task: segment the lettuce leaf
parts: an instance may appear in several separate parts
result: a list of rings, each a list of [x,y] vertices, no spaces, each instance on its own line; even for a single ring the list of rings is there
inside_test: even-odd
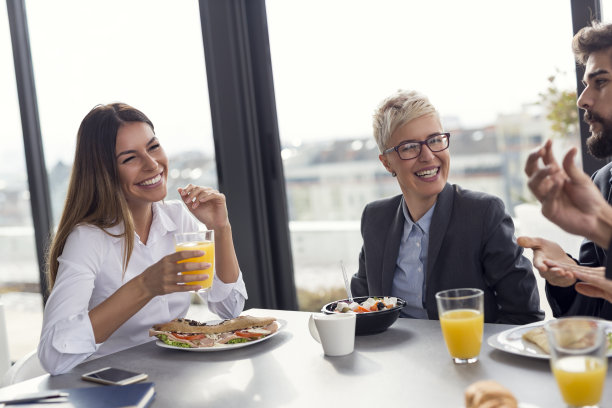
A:
[[[192,348],[189,344],[181,342],[170,340],[168,338],[165,334],[162,334],[157,336],[160,340],[166,344],[177,347],[188,348]]]
[[[230,344],[245,343],[249,341],[249,339],[247,338],[237,338],[230,340],[225,344]]]

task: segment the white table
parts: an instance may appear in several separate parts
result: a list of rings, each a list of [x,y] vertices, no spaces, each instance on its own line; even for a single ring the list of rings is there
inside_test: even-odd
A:
[[[81,364],[69,373],[53,377],[46,375],[0,390],[0,397],[25,390],[69,388],[94,385],[80,380],[81,373],[108,366],[118,367],[147,373],[156,386],[157,394],[153,407],[350,407],[398,406],[409,407],[463,407],[463,391],[469,384],[482,379],[494,379],[510,389],[521,402],[534,404],[542,408],[564,407],[548,361],[515,355],[494,349],[486,344],[486,338],[513,326],[485,323],[485,338],[478,363],[460,366],[453,364],[446,350],[438,321],[400,319],[384,333],[357,337],[355,352],[345,357],[325,357],[319,344],[310,337],[307,326],[309,313],[259,309],[252,309],[244,313],[259,316],[271,315],[288,322],[279,334],[258,344],[230,351],[208,352],[177,351],[159,347],[152,342]],[[612,368],[607,375],[602,407],[612,407]]]

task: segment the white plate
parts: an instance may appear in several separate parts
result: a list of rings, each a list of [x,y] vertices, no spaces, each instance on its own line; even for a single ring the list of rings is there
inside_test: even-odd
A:
[[[486,340],[490,346],[500,350],[514,354],[541,359],[550,359],[549,354],[545,352],[533,343],[523,340],[522,335],[533,328],[544,325],[546,322],[540,321],[529,324],[512,328],[491,336]],[[603,325],[606,333],[612,332],[612,322],[600,320]],[[612,358],[612,350],[608,350],[607,356]]]
[[[278,323],[279,327],[277,331],[265,337],[255,340],[243,343],[229,344],[220,344],[212,347],[192,348],[187,348],[174,346],[166,344],[159,340],[157,340],[155,344],[160,347],[184,351],[197,352],[211,352],[232,350],[253,345],[267,340],[275,336],[286,326],[287,322],[281,319],[277,319],[276,322]],[[222,320],[217,321],[210,321],[206,323],[215,324],[220,323]]]

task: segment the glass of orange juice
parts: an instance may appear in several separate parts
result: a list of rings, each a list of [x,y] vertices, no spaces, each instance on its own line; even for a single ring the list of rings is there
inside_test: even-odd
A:
[[[188,250],[200,250],[206,252],[203,256],[185,259],[177,263],[192,262],[206,262],[211,264],[210,268],[204,270],[184,271],[180,273],[184,274],[208,274],[208,279],[201,281],[195,281],[184,284],[187,285],[201,285],[199,292],[207,292],[212,286],[214,274],[214,257],[215,253],[214,236],[214,231],[210,230],[185,233],[178,233],[174,235],[175,245],[176,252]]]
[[[597,407],[602,395],[607,371],[606,343],[604,329],[602,325],[595,319],[583,317],[570,317],[549,321],[545,326],[549,342],[551,357],[550,362],[551,368],[565,402],[570,407]]]
[[[484,301],[483,290],[470,288],[449,289],[435,294],[441,327],[447,348],[455,364],[465,364],[477,362],[483,338],[484,315],[483,305]]]

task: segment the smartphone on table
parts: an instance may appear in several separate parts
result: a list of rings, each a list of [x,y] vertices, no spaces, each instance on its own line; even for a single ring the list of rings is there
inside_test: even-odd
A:
[[[100,369],[82,375],[83,380],[95,382],[110,385],[126,385],[142,381],[148,378],[147,374],[134,372],[122,369],[108,367]]]

